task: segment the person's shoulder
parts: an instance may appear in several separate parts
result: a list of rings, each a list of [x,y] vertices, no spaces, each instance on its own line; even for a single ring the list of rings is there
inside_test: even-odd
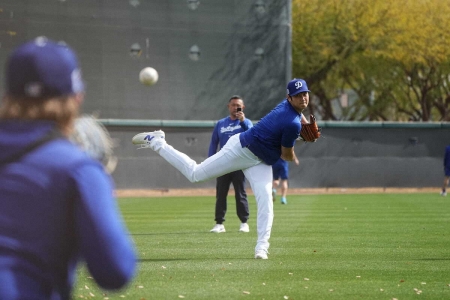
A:
[[[72,168],[78,165],[93,164],[101,163],[97,161],[92,158],[84,151],[72,142],[66,139],[57,139],[57,140],[50,142],[47,147],[43,149],[43,154],[49,157],[56,162],[61,161],[63,164]]]
[[[227,121],[228,120],[230,120],[230,117],[228,116],[226,117],[225,117],[221,119],[220,119],[216,122],[216,126],[219,124],[221,124]]]

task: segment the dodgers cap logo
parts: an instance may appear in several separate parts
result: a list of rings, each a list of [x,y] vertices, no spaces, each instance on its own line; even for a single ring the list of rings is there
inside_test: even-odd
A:
[[[290,81],[287,86],[287,94],[291,96],[297,95],[298,94],[302,92],[310,92],[310,91],[307,86],[306,81],[302,79],[294,79]]]

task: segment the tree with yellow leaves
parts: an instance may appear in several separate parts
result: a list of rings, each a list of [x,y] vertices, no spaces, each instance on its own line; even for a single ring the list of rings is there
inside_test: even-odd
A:
[[[366,1],[360,0],[317,0],[303,1],[293,0],[293,76],[306,78],[314,95],[310,110],[321,115],[324,120],[335,120],[339,118],[349,120],[415,120],[419,121],[442,120],[449,120],[450,88],[450,48],[446,45],[450,38],[450,2],[435,0],[401,0],[397,1],[379,0]],[[337,116],[333,102],[342,91],[352,89],[358,96],[347,109],[342,110],[342,116]]]

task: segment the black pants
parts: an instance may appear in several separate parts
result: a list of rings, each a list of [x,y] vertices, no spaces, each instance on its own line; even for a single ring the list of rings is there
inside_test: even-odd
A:
[[[225,216],[227,209],[227,197],[229,190],[231,182],[235,190],[236,208],[237,215],[242,223],[246,223],[249,217],[249,213],[247,195],[245,189],[245,177],[243,172],[239,170],[224,175],[217,178],[216,183],[216,199],[215,216],[215,220],[217,224],[222,224],[225,220]]]

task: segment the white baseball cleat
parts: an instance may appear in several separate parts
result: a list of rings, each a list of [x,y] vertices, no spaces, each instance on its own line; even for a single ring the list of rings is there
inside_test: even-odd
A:
[[[210,232],[217,233],[219,233],[226,232],[225,228],[223,224],[216,224]]]
[[[139,149],[146,148],[150,148],[155,151],[164,143],[165,143],[165,133],[160,130],[156,130],[158,131],[150,132],[145,132],[137,134],[132,138],[132,143],[135,145],[139,145]]]
[[[247,232],[245,233],[249,232],[249,225],[246,223],[241,223],[240,226],[239,232]]]
[[[256,250],[255,253],[255,259],[268,259],[268,251],[263,249],[259,249],[261,250]]]

